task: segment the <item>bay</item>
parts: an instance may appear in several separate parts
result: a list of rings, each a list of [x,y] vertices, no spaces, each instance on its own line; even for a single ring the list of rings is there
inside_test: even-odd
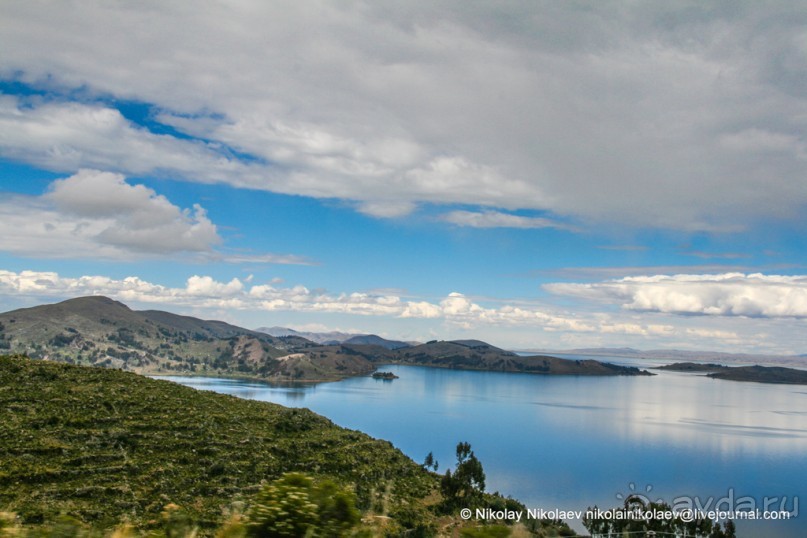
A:
[[[554,376],[453,370],[392,365],[379,368],[399,375],[393,382],[365,377],[298,387],[281,387],[254,382],[212,378],[168,376],[163,378],[202,389],[294,407],[307,407],[337,423],[389,441],[418,462],[431,451],[440,463],[440,473],[452,465],[456,443],[469,441],[487,473],[487,490],[513,496],[530,508],[549,510],[584,510],[588,507],[615,508],[632,492],[672,504],[747,511],[750,506],[791,512],[791,520],[736,521],[740,536],[807,536],[807,518],[798,514],[800,498],[807,498],[807,387],[724,381],[689,373],[661,372],[652,377],[608,377]],[[569,521],[577,531],[584,531],[579,521]]]

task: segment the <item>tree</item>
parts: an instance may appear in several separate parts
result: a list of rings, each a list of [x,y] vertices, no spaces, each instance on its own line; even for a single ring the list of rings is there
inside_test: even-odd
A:
[[[466,507],[480,499],[485,487],[485,475],[482,465],[473,452],[469,443],[461,441],[456,448],[457,463],[453,475],[449,469],[441,481],[441,489],[448,506],[456,506],[462,501]]]
[[[436,472],[438,470],[439,464],[434,457],[432,452],[429,452],[426,457],[424,461],[423,467],[426,469],[431,469]]]

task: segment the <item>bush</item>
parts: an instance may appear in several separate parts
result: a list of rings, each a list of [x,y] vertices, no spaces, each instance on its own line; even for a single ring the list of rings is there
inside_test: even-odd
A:
[[[345,536],[360,522],[360,514],[355,505],[355,495],[343,490],[331,481],[324,481],[316,485],[312,479],[300,473],[288,473],[279,479],[265,486],[256,496],[247,514],[247,536],[254,538],[319,536],[328,538]]]

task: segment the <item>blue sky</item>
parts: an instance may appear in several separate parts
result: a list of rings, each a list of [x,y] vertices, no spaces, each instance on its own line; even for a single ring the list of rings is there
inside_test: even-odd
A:
[[[279,325],[301,329],[360,331],[413,340],[476,337],[504,347],[559,349],[618,346],[805,354],[807,155],[807,10],[798,2],[652,5],[599,2],[423,3],[244,2],[101,4],[8,2],[0,7],[0,305],[6,310],[88,294],[106,294],[137,308],[158,308],[255,327]]]

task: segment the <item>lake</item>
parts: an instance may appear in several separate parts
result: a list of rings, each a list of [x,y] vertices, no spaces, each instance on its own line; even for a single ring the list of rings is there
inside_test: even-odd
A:
[[[621,505],[622,499],[633,492],[681,506],[686,497],[691,505],[748,511],[751,503],[761,508],[766,500],[773,509],[798,512],[800,498],[807,503],[807,387],[724,381],[689,373],[661,372],[655,377],[608,377],[548,376],[452,370],[396,365],[380,367],[401,377],[390,382],[364,377],[302,387],[278,387],[259,383],[211,378],[169,376],[164,378],[202,389],[294,407],[307,407],[339,424],[389,441],[420,463],[430,451],[440,463],[440,472],[453,465],[455,445],[467,440],[481,461],[487,476],[487,489],[515,497],[533,509],[583,510],[587,507],[613,508]],[[807,537],[807,516],[798,515],[789,521],[736,521],[739,536]],[[607,359],[613,362],[633,365],[632,360]],[[580,532],[584,528],[577,522],[569,522]]]

